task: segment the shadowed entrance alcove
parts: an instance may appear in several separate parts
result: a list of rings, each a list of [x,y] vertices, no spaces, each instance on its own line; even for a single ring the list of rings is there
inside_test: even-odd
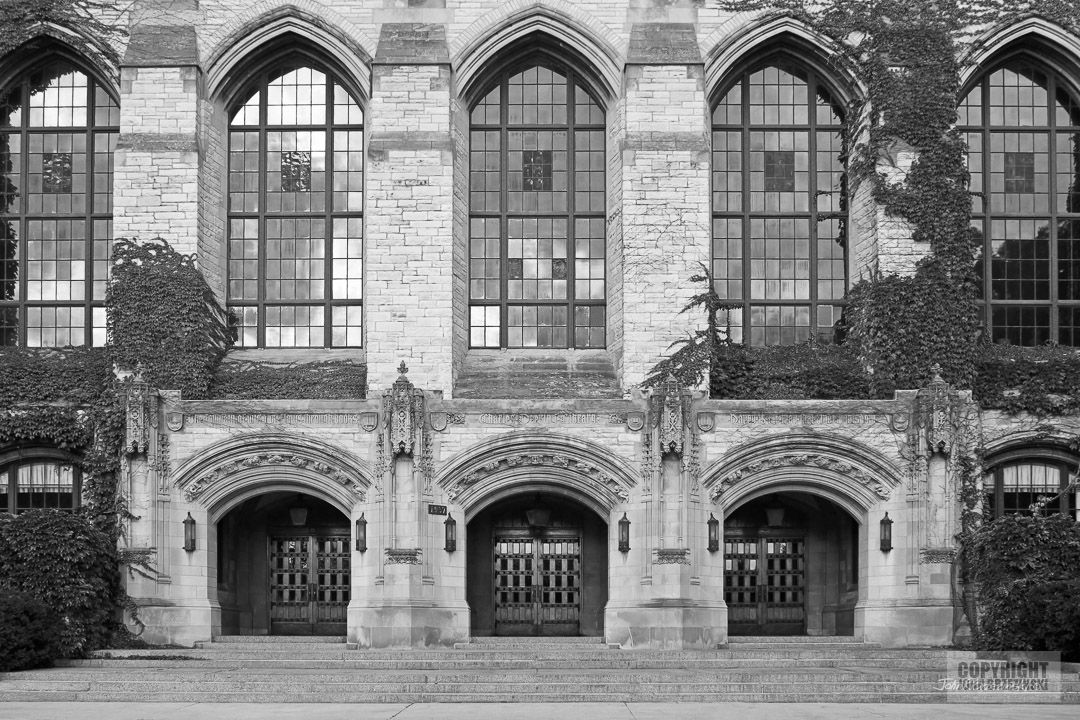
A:
[[[345,635],[350,588],[350,531],[348,518],[324,500],[299,492],[269,492],[247,499],[228,512],[217,524],[217,586],[222,615],[222,634],[257,635],[275,634],[288,635]]]
[[[603,635],[603,612],[607,601],[607,524],[595,512],[570,499],[549,494],[529,492],[518,494],[487,507],[467,524],[467,598],[471,611],[471,634],[475,636],[500,635]]]
[[[729,635],[854,635],[854,608],[858,598],[859,568],[859,524],[848,512],[828,499],[806,492],[783,492],[757,498],[739,506],[728,514],[724,525],[725,601],[728,605]]]

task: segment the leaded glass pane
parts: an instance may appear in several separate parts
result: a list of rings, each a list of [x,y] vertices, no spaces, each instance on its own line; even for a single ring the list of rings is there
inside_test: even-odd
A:
[[[715,290],[724,301],[742,306],[726,313],[730,340],[758,345],[804,342],[812,336],[830,337],[841,310],[847,277],[843,238],[846,183],[842,158],[842,112],[816,73],[782,59],[753,67],[736,78],[713,110],[713,221],[712,266]]]
[[[469,283],[470,313],[469,343],[474,347],[603,347],[606,343],[606,228],[606,147],[603,110],[570,71],[535,64],[505,72],[471,109]]]
[[[103,304],[108,275],[111,239],[113,155],[118,134],[119,109],[104,87],[69,62],[54,59],[0,90],[0,315],[3,319],[0,343],[33,346],[60,346],[104,343]]]
[[[284,347],[360,346],[362,334],[363,258],[363,112],[351,93],[324,70],[307,66],[278,68],[257,79],[249,94],[233,112],[229,140],[228,298],[235,320],[238,343],[245,346]]]
[[[1077,103],[1061,80],[1029,58],[1017,57],[990,71],[970,90],[960,106],[960,120],[968,149],[967,160],[971,178],[973,224],[982,243],[976,259],[976,270],[984,286],[982,300],[988,307],[989,334],[996,342],[1027,345],[1055,342],[1067,345],[1080,344],[1073,321],[1080,303],[1075,228],[1080,219],[1080,163]]]

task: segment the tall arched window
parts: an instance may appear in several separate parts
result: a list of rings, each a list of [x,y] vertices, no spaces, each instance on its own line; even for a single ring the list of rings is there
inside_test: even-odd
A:
[[[1017,55],[998,64],[977,81],[959,107],[959,121],[965,132],[973,198],[973,224],[983,239],[977,270],[982,280],[987,328],[995,342],[1020,345],[1037,345],[1049,342],[1080,347],[1080,101],[1062,77],[1028,56]]]
[[[471,347],[602,348],[606,343],[605,121],[602,109],[575,71],[544,59],[513,66],[500,74],[471,111],[469,278],[470,342]]]
[[[727,315],[731,341],[755,345],[774,345],[800,343],[814,335],[832,338],[833,325],[839,320],[846,283],[844,236],[846,203],[842,145],[842,113],[818,73],[784,54],[751,65],[726,84],[713,113],[713,166],[712,179],[714,287],[723,300],[738,307]]]
[[[283,60],[259,73],[232,109],[229,134],[228,251],[228,303],[238,320],[238,343],[243,346],[272,347],[338,347],[362,345],[363,112],[352,94],[334,73],[302,56]]]
[[[119,109],[105,87],[68,59],[55,56],[3,81],[0,90],[0,345],[49,346],[104,344],[106,325],[104,303],[111,248],[113,154],[118,133]]]

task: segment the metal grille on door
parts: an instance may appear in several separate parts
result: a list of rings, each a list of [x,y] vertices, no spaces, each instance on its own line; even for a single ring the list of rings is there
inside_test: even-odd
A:
[[[802,537],[780,537],[760,538],[731,536],[725,538],[725,601],[728,606],[729,630],[732,634],[775,634],[800,633],[805,630],[805,566],[804,562],[805,542]]]
[[[580,618],[580,597],[581,547],[580,538],[541,539],[517,537],[495,538],[495,610],[496,632],[508,634],[573,634],[577,632]]]
[[[328,535],[324,536],[298,536],[272,537],[270,541],[270,609],[271,633],[344,633],[350,590],[350,544],[348,535]]]

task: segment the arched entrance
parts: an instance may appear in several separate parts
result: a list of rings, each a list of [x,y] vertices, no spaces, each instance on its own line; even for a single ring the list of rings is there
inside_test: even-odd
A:
[[[228,511],[217,523],[217,594],[221,609],[221,633],[227,635],[345,635],[346,615],[350,594],[351,535],[348,517],[324,500],[302,492],[276,491],[250,496]]]
[[[545,492],[521,492],[487,506],[467,524],[467,598],[471,611],[471,634],[475,636],[494,635],[560,636],[603,635],[603,616],[607,598],[607,523],[593,510],[569,498]]]
[[[798,491],[786,491],[757,497],[728,510],[724,525],[724,593],[728,611],[728,635],[854,635],[854,613],[860,579],[860,524],[847,510],[821,495]]]

